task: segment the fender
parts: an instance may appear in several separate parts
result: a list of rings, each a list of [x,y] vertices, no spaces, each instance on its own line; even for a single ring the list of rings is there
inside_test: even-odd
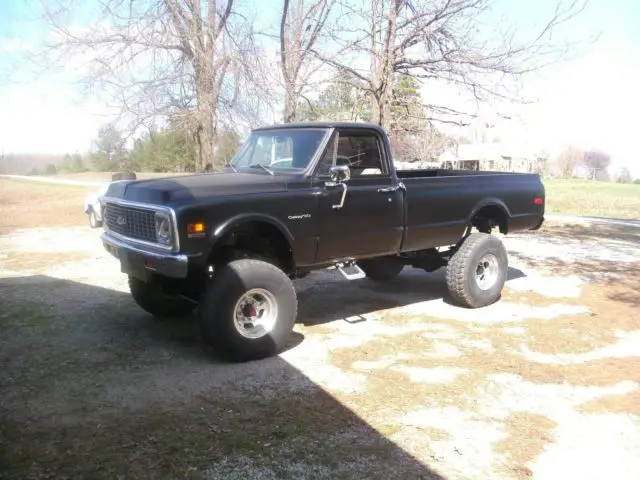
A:
[[[248,214],[239,214],[228,219],[216,226],[213,232],[209,249],[208,256],[215,243],[227,233],[234,228],[244,223],[256,221],[270,224],[277,228],[284,236],[287,240],[291,249],[293,246],[294,238],[287,226],[278,219],[270,215],[257,213],[250,213]]]
[[[466,222],[468,225],[472,219],[482,208],[490,206],[495,206],[500,208],[506,216],[507,220],[510,220],[512,217],[510,212],[507,206],[500,199],[492,197],[488,197],[481,200],[476,204],[472,210],[470,215],[467,217]]]

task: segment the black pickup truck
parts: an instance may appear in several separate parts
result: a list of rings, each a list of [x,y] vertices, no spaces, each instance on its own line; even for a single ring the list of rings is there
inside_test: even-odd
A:
[[[395,170],[388,136],[379,126],[365,123],[321,122],[277,125],[255,129],[223,171],[150,180],[124,181],[112,184],[102,199],[104,230],[101,236],[105,248],[120,261],[122,272],[128,275],[131,294],[140,307],[157,317],[180,316],[196,309],[202,339],[237,362],[275,355],[288,340],[297,316],[297,297],[292,281],[314,270],[335,267],[348,279],[367,277],[373,282],[391,281],[406,265],[430,272],[446,266],[446,282],[451,296],[461,307],[478,308],[495,302],[501,294],[508,268],[507,252],[499,238],[490,234],[494,228],[503,233],[539,229],[544,219],[545,189],[538,174],[435,169]]]

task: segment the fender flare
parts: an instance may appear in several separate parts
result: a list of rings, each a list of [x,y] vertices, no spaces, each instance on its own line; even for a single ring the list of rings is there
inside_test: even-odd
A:
[[[472,210],[470,215],[466,218],[466,223],[470,224],[472,220],[479,211],[483,208],[493,206],[497,207],[501,209],[505,215],[507,222],[512,218],[510,212],[508,208],[503,201],[497,198],[493,197],[489,197],[481,200],[477,203]]]
[[[207,253],[207,257],[209,256],[216,243],[227,233],[236,227],[248,222],[260,222],[269,224],[275,227],[286,239],[292,251],[293,249],[294,238],[287,226],[281,221],[275,217],[265,214],[238,214],[217,225],[212,233],[211,239]]]

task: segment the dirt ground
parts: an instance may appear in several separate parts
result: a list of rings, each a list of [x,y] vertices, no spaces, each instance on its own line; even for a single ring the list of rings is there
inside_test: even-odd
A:
[[[200,346],[193,318],[157,322],[133,304],[117,262],[100,247],[99,231],[89,229],[84,218],[60,222],[46,216],[47,202],[32,214],[13,204],[12,220],[6,221],[3,200],[0,262],[0,478],[212,478],[265,479],[295,478],[564,479],[640,479],[640,229],[547,224],[542,231],[503,237],[510,254],[510,275],[501,301],[485,309],[469,310],[452,305],[446,292],[443,270],[429,274],[407,268],[394,282],[382,286],[366,280],[348,282],[334,271],[319,272],[296,282],[300,305],[299,322],[289,350],[274,358],[240,365],[224,363]],[[75,208],[83,195],[76,192],[51,196]]]

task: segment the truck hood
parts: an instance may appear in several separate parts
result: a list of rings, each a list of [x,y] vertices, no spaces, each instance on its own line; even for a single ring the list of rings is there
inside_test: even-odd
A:
[[[200,174],[170,177],[147,180],[121,181],[110,185],[105,196],[113,197],[129,201],[161,205],[188,200],[199,200],[218,196],[241,195],[256,193],[272,193],[286,191],[286,178],[281,176],[258,173],[222,172],[216,173]]]

